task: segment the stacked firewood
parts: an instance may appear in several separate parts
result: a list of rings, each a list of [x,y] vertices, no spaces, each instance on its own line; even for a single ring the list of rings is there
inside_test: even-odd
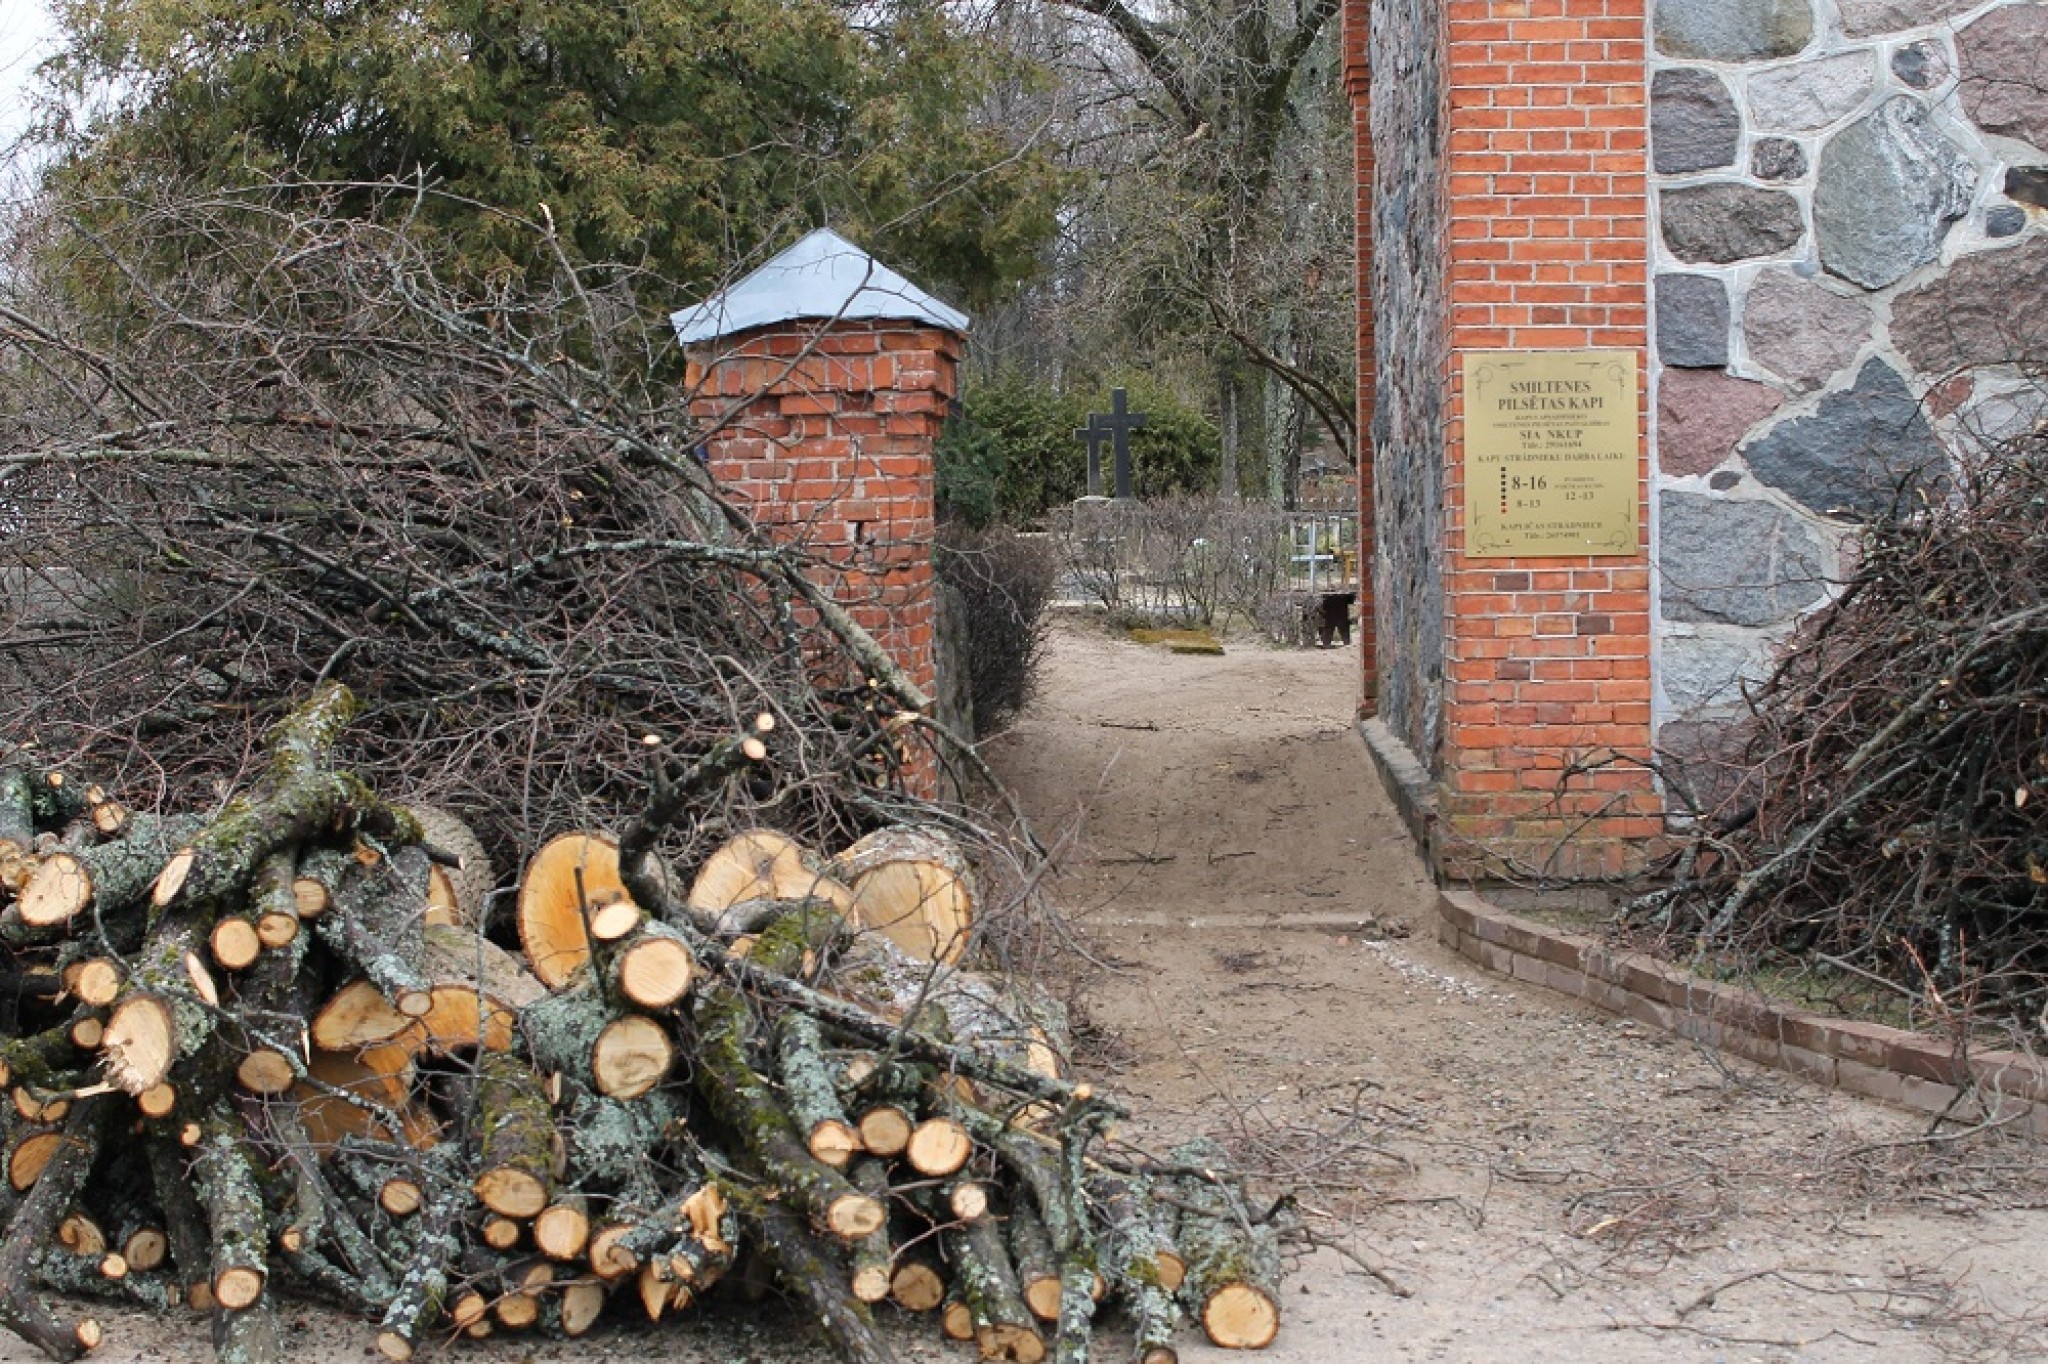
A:
[[[219,1357],[238,1364],[283,1358],[274,1300],[287,1289],[330,1300],[374,1320],[378,1349],[401,1361],[431,1338],[533,1329],[578,1337],[610,1312],[679,1317],[743,1262],[760,1265],[849,1362],[889,1360],[875,1312],[925,1313],[987,1360],[1085,1359],[1093,1320],[1107,1304],[1128,1314],[1142,1364],[1166,1364],[1188,1312],[1222,1345],[1263,1347],[1277,1330],[1275,1233],[1210,1149],[1144,1161],[1101,1139],[1122,1110],[1064,1072],[1062,1011],[1024,983],[966,968],[976,896],[971,869],[946,836],[925,827],[890,827],[827,859],[767,830],[737,835],[685,880],[649,853],[660,829],[718,783],[767,758],[769,722],[688,764],[657,770],[648,812],[619,839],[571,833],[544,847],[526,869],[504,948],[488,936],[482,851],[445,815],[388,804],[330,761],[353,702],[330,687],[271,733],[269,769],[255,787],[209,815],[132,813],[102,791],[18,761],[0,771],[0,1055],[7,1181],[0,1191],[0,1322],[58,1359],[99,1345],[103,1328],[69,1304],[82,1296],[209,1313]]]

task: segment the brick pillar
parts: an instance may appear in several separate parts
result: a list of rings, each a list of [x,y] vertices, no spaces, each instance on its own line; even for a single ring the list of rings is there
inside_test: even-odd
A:
[[[1660,803],[1648,771],[1625,763],[1558,783],[1567,766],[1608,752],[1647,755],[1651,739],[1650,589],[1646,455],[1638,459],[1639,541],[1633,557],[1570,557],[1471,562],[1464,555],[1462,356],[1469,351],[1623,348],[1636,352],[1638,375],[1647,375],[1648,291],[1646,0],[1449,0],[1448,47],[1451,358],[1444,381],[1452,395],[1447,446],[1446,679],[1439,796],[1447,872],[1479,875],[1498,870],[1497,856],[1562,875],[1614,872],[1637,864],[1661,830]],[[1638,391],[1638,431],[1647,417]]]
[[[767,530],[809,550],[822,561],[832,593],[928,695],[935,691],[934,447],[956,387],[963,339],[952,331],[902,322],[798,321],[765,326],[691,350],[688,380],[696,394],[691,415],[709,427],[739,400],[744,406],[705,442],[709,465],[717,482]],[[908,776],[917,795],[937,795],[937,770],[921,761]]]
[[[1360,586],[1358,625],[1362,688],[1361,715],[1376,710],[1378,664],[1373,568],[1376,538],[1373,445],[1376,376],[1374,303],[1372,290],[1374,149],[1370,125],[1370,0],[1343,0],[1342,35],[1345,83],[1353,119],[1355,158],[1355,294],[1357,339],[1357,470]]]

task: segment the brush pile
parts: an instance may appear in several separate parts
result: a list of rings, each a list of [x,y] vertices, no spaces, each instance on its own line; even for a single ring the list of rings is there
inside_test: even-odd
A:
[[[329,685],[271,733],[263,775],[216,814],[132,813],[102,791],[18,760],[0,772],[0,958],[10,982],[0,1035],[7,1093],[0,1214],[0,1322],[59,1360],[93,1349],[104,1331],[68,1303],[87,1297],[210,1313],[218,1356],[231,1364],[267,1364],[284,1356],[274,1304],[285,1291],[318,1296],[364,1316],[384,1357],[404,1361],[431,1338],[530,1330],[579,1337],[609,1313],[681,1318],[743,1261],[758,1262],[848,1362],[890,1360],[875,1312],[924,1313],[987,1360],[1087,1359],[1093,1318],[1111,1304],[1129,1315],[1142,1364],[1170,1364],[1185,1312],[1222,1345],[1263,1347],[1277,1330],[1275,1233],[1210,1149],[1188,1149],[1167,1163],[1120,1158],[1103,1136],[1122,1110],[1064,1072],[1062,1012],[1030,987],[962,965],[975,910],[973,873],[946,836],[926,826],[883,828],[829,859],[763,829],[734,836],[685,876],[651,853],[666,828],[718,804],[725,783],[759,778],[777,734],[767,717],[691,761],[656,759],[648,805],[619,838],[566,834],[535,855],[519,888],[515,951],[494,944],[480,918],[481,853],[444,817],[391,804],[331,762],[353,701]]]
[[[1859,564],[1839,598],[1794,639],[1774,674],[1753,698],[1746,751],[1729,764],[1720,808],[1707,810],[1674,884],[1636,903],[1635,919],[1713,948],[1818,960],[1893,984],[1903,996],[2035,1020],[2048,1004],[2048,441],[2037,433],[1958,473],[1946,499],[1880,520],[1865,531]]]
[[[366,205],[344,187],[282,186],[223,195],[165,187],[162,201],[123,206],[105,232],[28,214],[0,239],[0,434],[0,736],[34,738],[46,762],[108,783],[155,809],[202,809],[249,783],[263,716],[333,679],[367,702],[350,731],[350,766],[383,793],[461,811],[500,866],[511,867],[563,828],[618,828],[641,799],[642,736],[701,751],[767,710],[785,727],[772,790],[734,783],[728,804],[676,829],[672,855],[693,866],[734,833],[763,824],[828,848],[888,822],[941,820],[975,840],[972,811],[935,811],[906,796],[905,772],[945,766],[961,784],[975,778],[974,756],[941,733],[917,684],[851,618],[863,595],[798,539],[762,529],[723,495],[694,451],[711,433],[690,421],[672,334],[662,319],[677,297],[666,284],[614,266],[553,264],[481,293],[413,223],[412,190]],[[536,223],[526,257],[552,263],[560,249]]]

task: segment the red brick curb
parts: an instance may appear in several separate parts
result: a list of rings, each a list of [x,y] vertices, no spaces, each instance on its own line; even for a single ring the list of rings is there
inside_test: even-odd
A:
[[[1645,954],[1618,952],[1606,944],[1503,911],[1470,891],[1439,892],[1439,938],[1446,946],[1491,971],[1554,990],[1604,1010],[1784,1072],[1911,1110],[1968,1118],[2022,1116],[2010,1127],[2048,1138],[2048,1061],[2013,1051],[1959,1051],[1949,1040],[1881,1025],[1833,1018],[1780,1005],[1751,990],[1707,980]],[[1975,1093],[1958,1098],[1973,1081]]]

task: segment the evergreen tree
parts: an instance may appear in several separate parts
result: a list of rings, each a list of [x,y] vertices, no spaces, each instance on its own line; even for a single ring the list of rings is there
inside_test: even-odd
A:
[[[420,178],[445,192],[421,206],[428,228],[448,234],[477,277],[527,269],[531,239],[503,216],[551,219],[568,251],[584,260],[643,266],[702,289],[724,270],[824,221],[971,304],[991,298],[1028,273],[1054,225],[1061,182],[1047,161],[972,116],[994,81],[1012,78],[999,49],[963,32],[942,6],[924,0],[846,7],[817,0],[62,0],[63,49],[49,69],[66,113],[43,127],[58,149],[51,185],[78,200],[118,204],[123,190],[173,177],[228,186],[285,178],[371,182]]]

